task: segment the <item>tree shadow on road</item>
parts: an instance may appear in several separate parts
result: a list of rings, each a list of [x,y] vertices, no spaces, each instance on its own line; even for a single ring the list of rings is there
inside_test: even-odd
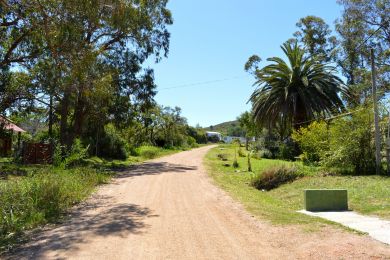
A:
[[[7,259],[40,259],[48,252],[58,251],[77,250],[79,245],[89,243],[91,238],[98,238],[112,236],[125,237],[131,234],[140,234],[146,231],[148,227],[144,222],[146,218],[155,217],[160,217],[153,214],[150,209],[133,204],[117,204],[111,205],[113,199],[108,196],[101,196],[94,194],[95,199],[86,203],[81,204],[72,212],[64,223],[56,227],[34,232],[28,237],[33,237],[32,241],[23,246],[17,248],[11,252],[3,256]],[[191,166],[161,162],[148,162],[138,165],[131,166],[124,170],[119,172],[114,178],[130,178],[147,175],[156,175],[166,173],[183,173],[197,170],[197,166]],[[54,258],[59,259],[58,255]],[[98,210],[102,211],[97,214]]]
[[[118,237],[125,237],[131,234],[142,234],[148,227],[144,222],[145,219],[151,217],[158,217],[158,215],[153,215],[149,208],[142,207],[132,204],[118,204],[103,210],[97,214],[93,210],[83,211],[79,211],[73,214],[70,220],[58,227],[47,231],[41,232],[35,236],[32,242],[16,250],[5,255],[5,259],[39,259],[43,257],[46,252],[76,250],[80,244],[90,243],[90,239],[95,239],[101,237],[117,236]],[[59,259],[58,254],[55,259]]]
[[[140,176],[149,175],[154,175],[166,173],[170,172],[175,173],[182,173],[190,171],[193,171],[199,169],[195,166],[190,166],[178,164],[174,164],[165,162],[147,162],[139,165],[134,165],[129,167],[125,170],[120,172],[116,177],[117,178],[124,178]]]

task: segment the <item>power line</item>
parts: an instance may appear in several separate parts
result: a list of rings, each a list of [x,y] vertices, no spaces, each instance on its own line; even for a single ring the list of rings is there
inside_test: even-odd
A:
[[[351,111],[341,114],[337,114],[337,115],[325,118],[320,118],[309,120],[302,122],[292,124],[294,125],[300,125],[313,122],[316,121],[330,121],[336,119],[340,117],[343,117],[351,115],[364,109],[366,108],[359,108],[359,109]]]
[[[185,84],[169,87],[159,89],[159,91],[174,89],[185,88],[196,86],[207,85],[215,83],[223,82],[237,79],[244,78],[248,77],[249,75],[247,76],[236,76],[236,77],[220,79],[207,81],[201,82],[191,83]],[[390,22],[390,19],[389,21],[385,21],[372,33],[357,46],[356,49],[359,49],[365,44],[382,29],[383,26],[389,22]],[[346,61],[349,57],[347,56],[339,63],[342,63]]]
[[[169,87],[159,89],[159,91],[164,90],[176,89],[181,88],[193,87],[194,86],[207,85],[215,83],[228,81],[237,79],[246,78],[249,76],[236,76],[236,77],[220,79],[213,80],[201,82],[191,83],[185,84]]]

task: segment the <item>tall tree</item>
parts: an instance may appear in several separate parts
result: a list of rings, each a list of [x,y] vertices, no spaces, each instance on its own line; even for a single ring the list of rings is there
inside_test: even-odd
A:
[[[338,33],[338,38],[340,43],[338,52],[337,63],[350,86],[354,99],[349,102],[354,106],[366,101],[371,94],[370,79],[370,49],[374,48],[376,59],[378,85],[382,88],[381,94],[385,95],[390,88],[390,20],[387,15],[390,13],[390,0],[338,0],[338,2],[343,8],[342,17],[336,21],[336,30]]]
[[[294,35],[299,42],[303,44],[311,56],[315,57],[320,60],[325,62],[329,62],[334,58],[335,54],[335,50],[337,42],[336,37],[331,35],[332,31],[322,18],[314,16],[306,16],[298,21],[296,25],[299,29],[299,31],[295,32]]]
[[[272,63],[256,71],[256,84],[258,87],[249,98],[252,103],[254,117],[261,125],[270,127],[275,125],[278,121],[283,127],[292,126],[298,128],[307,121],[322,115],[330,115],[339,112],[344,106],[338,94],[347,92],[342,82],[335,74],[335,69],[331,67],[318,62],[310,56],[306,57],[304,51],[296,44],[286,43],[281,47],[288,59],[288,63],[277,57],[269,58],[268,61]]]
[[[113,112],[118,123],[120,113],[127,113],[129,108],[126,102],[141,100],[139,108],[144,109],[152,105],[155,92],[153,72],[150,68],[141,73],[144,61],[153,55],[157,62],[168,53],[170,35],[166,27],[172,23],[170,11],[166,8],[167,0],[140,1],[136,0],[115,0],[107,2],[98,0],[85,1],[71,0],[33,0],[29,1],[9,0],[0,2],[0,33],[6,40],[0,43],[0,65],[4,64],[2,77],[7,77],[10,65],[16,64],[31,77],[31,83],[38,88],[35,97],[40,97],[50,108],[54,107],[58,115],[60,128],[60,140],[63,146],[70,146],[74,139],[82,135],[90,117],[97,117],[95,104],[106,104],[111,107],[105,114],[106,118],[110,118],[109,112]],[[116,105],[122,108],[114,112],[111,108]],[[99,102],[107,99],[114,100],[109,102]],[[0,91],[10,88],[1,86]]]

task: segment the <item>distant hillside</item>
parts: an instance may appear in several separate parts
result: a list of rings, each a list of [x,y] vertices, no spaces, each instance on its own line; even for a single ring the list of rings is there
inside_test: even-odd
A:
[[[244,137],[245,136],[245,132],[240,126],[239,122],[236,120],[232,121],[222,123],[205,128],[203,128],[207,131],[214,131],[222,133],[223,135],[232,136],[240,136]]]

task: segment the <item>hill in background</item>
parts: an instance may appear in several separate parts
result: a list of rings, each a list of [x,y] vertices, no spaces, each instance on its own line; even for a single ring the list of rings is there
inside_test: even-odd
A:
[[[243,128],[242,128],[237,120],[232,121],[225,122],[215,125],[209,126],[211,127],[204,128],[204,130],[209,131],[213,131],[222,133],[224,135],[230,136],[245,137],[245,132]]]

